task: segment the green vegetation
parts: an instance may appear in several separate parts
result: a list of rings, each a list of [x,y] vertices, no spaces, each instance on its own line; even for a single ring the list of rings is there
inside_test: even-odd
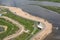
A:
[[[29,36],[31,35],[31,37],[39,31],[39,29],[36,29],[35,33],[32,35],[30,34],[33,32],[34,28],[33,26],[35,21],[29,20],[18,16],[14,14],[8,10],[6,8],[5,12],[6,10],[7,14],[3,14],[3,15],[13,19],[19,22],[20,24],[24,25],[25,29],[25,30],[29,30],[29,33],[24,33],[16,38],[12,40],[24,40]],[[29,40],[28,38],[27,40]]]
[[[60,2],[60,0],[33,0],[36,1],[47,1],[56,2]]]
[[[60,7],[48,6],[41,6],[41,7],[54,11],[60,14]]]
[[[17,21],[21,24],[24,25],[25,28],[31,30],[30,32],[32,32],[34,23],[35,22],[27,19],[25,19],[23,18],[13,14],[13,13],[8,10],[7,9],[7,14],[5,14],[3,15],[13,19]]]
[[[0,25],[6,25],[8,29],[4,32],[0,34],[0,40],[1,40],[5,37],[14,33],[18,30],[18,27],[17,27],[13,24],[11,22],[4,20],[6,19],[0,18]],[[12,30],[12,28],[13,28],[13,29]]]
[[[0,8],[0,14],[4,14],[5,11],[6,13],[6,9],[4,8]]]
[[[50,10],[54,11],[60,14],[60,7],[50,6],[45,6],[41,5],[37,5],[35,6],[39,6],[47,9]],[[36,5],[34,4],[29,4],[32,5]]]
[[[24,33],[12,40],[26,40],[26,39],[28,40],[35,34],[39,31],[39,29],[36,30],[36,32],[34,33],[32,36],[31,33],[28,34],[27,33]],[[30,37],[29,36],[30,36]],[[29,38],[28,38],[29,37]]]
[[[12,40],[24,40],[30,36],[31,34],[24,33],[14,39]],[[28,38],[28,40],[29,40],[29,39]]]

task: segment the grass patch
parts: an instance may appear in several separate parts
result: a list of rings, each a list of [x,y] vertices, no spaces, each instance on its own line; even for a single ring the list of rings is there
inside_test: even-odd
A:
[[[24,25],[25,29],[30,30],[29,35],[28,33],[24,33],[16,38],[12,40],[22,40],[26,39],[30,34],[31,36],[31,34],[34,29],[34,27],[33,26],[35,21],[29,20],[21,17],[13,14],[13,13],[6,9],[5,11],[8,13],[3,15],[13,19],[17,21],[21,24]],[[34,34],[36,34],[39,30],[38,28]]]
[[[45,8],[49,10],[51,10],[60,14],[60,7],[51,6],[47,6],[39,5],[35,5],[38,6]],[[32,4],[30,5],[34,5],[36,4]]]
[[[30,38],[36,34],[39,30],[38,28],[32,36],[29,32],[29,34],[25,33],[24,33],[21,35],[13,39],[14,40],[30,40]],[[28,37],[29,37],[29,38],[28,39]]]
[[[60,7],[48,6],[40,6],[49,10],[50,10],[54,11],[60,14]]]
[[[24,33],[14,39],[12,40],[24,40],[31,34]]]
[[[7,10],[7,14],[5,14],[3,15],[13,19],[17,21],[21,24],[24,25],[25,28],[30,30],[32,33],[34,23],[35,22],[27,19],[25,19],[23,18],[13,14],[13,13]]]
[[[0,8],[0,14],[4,14],[2,13],[6,12],[6,8]]]
[[[0,40],[1,40],[5,37],[14,33],[16,33],[14,32],[18,30],[18,27],[13,24],[10,22],[9,22],[2,18],[0,18],[0,25],[6,25],[8,28],[6,31],[0,34]],[[13,27],[13,31],[12,29]]]
[[[35,1],[45,1],[56,2],[60,2],[60,0],[32,0]]]

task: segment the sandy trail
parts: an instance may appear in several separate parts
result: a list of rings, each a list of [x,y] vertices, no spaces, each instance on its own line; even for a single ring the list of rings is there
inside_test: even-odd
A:
[[[18,22],[12,19],[5,16],[4,16],[0,17],[0,18],[4,18],[4,19],[9,21],[16,25],[19,29],[20,30],[16,31],[17,32],[4,38],[3,40],[9,40],[16,37],[20,35],[24,32],[24,29],[23,25],[22,25]]]
[[[45,24],[45,28],[41,31],[36,34],[36,35],[31,38],[31,40],[42,40],[48,35],[52,32],[52,24],[50,23],[46,20],[42,18],[34,16],[31,15],[26,12],[22,11],[22,9],[14,7],[1,6],[0,7],[3,7],[7,8],[11,11],[16,15],[20,16],[24,18],[37,21],[41,22]]]

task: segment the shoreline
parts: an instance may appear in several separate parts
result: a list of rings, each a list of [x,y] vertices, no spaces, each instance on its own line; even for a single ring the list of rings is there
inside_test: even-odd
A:
[[[52,24],[50,23],[46,20],[42,18],[34,16],[31,15],[26,12],[22,11],[22,9],[14,7],[2,6],[0,6],[1,7],[3,7],[8,9],[16,15],[17,15],[24,18],[32,20],[37,21],[44,23],[46,27],[41,31],[36,34],[34,34],[36,35],[32,37],[31,40],[42,40],[48,35],[52,32]]]

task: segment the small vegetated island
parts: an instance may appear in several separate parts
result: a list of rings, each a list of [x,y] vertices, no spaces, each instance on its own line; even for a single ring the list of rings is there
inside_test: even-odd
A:
[[[56,12],[59,14],[60,14],[60,7],[52,6],[48,6],[40,5],[36,5],[42,7],[49,10]]]
[[[24,32],[20,35],[14,38],[11,39],[14,40],[29,40],[33,35],[37,33],[40,29],[39,29],[33,24],[37,21],[34,21],[27,19],[21,17],[14,14],[6,8],[0,8],[0,40],[2,40],[6,37],[8,37],[8,36],[16,33],[16,32],[20,33],[18,32],[19,28],[20,27],[16,27],[20,25],[16,25],[17,23],[15,22],[16,20],[19,24],[23,25],[24,29]],[[15,24],[16,23],[15,25],[13,22],[12,22],[8,20],[6,19],[8,18],[5,19],[4,17],[8,17],[9,19],[14,20]],[[21,32],[21,27],[20,30]]]
[[[56,2],[60,2],[60,0],[33,0],[36,1],[45,1]]]

